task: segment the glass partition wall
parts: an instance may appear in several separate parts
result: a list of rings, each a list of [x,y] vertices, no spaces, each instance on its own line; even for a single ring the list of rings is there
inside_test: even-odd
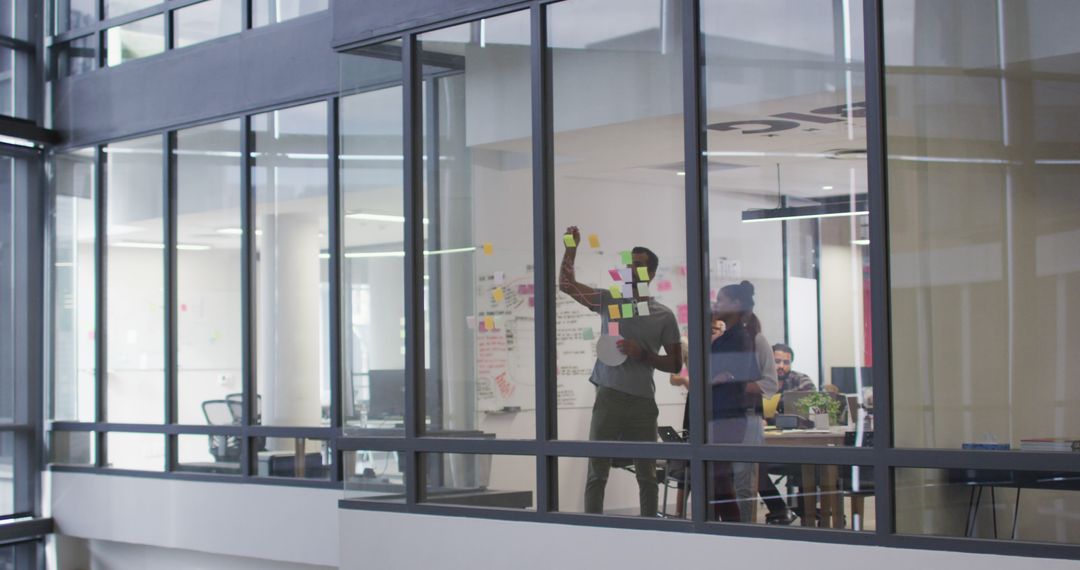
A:
[[[1079,14],[1063,3],[888,0],[564,0],[406,31],[402,37],[342,52],[337,95],[152,137],[57,155],[53,237],[66,265],[53,268],[54,288],[71,292],[56,306],[52,412],[57,469],[183,470],[216,480],[287,479],[347,489],[342,507],[590,524],[963,550],[972,538],[987,552],[1030,552],[1024,543],[1060,543],[1039,555],[1072,556],[1080,536],[1067,513],[1077,494],[1071,451],[1069,362],[1074,289],[1076,145],[1070,140],[1078,47],[1055,26]],[[162,276],[159,320],[124,325],[114,300],[123,246],[138,230],[157,234],[146,266]],[[116,420],[122,357],[147,377],[138,389],[163,388],[152,419]],[[123,200],[158,215],[121,222],[115,177],[124,160],[145,161],[147,193]]]

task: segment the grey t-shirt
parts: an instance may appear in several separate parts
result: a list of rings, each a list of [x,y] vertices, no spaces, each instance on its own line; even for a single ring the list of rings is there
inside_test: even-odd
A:
[[[680,343],[680,336],[677,321],[672,311],[652,298],[648,298],[649,316],[638,316],[635,308],[635,317],[625,319],[621,318],[617,320],[622,338],[635,340],[652,353],[659,354],[661,347]],[[643,362],[629,358],[618,366],[613,367],[596,360],[590,380],[594,384],[639,397],[654,398],[655,386],[653,378],[654,368]],[[602,331],[606,333],[609,321],[609,311],[608,306],[614,303],[619,306],[630,301],[623,299],[613,299],[610,292],[606,290],[601,290],[600,304],[597,310],[602,320]]]

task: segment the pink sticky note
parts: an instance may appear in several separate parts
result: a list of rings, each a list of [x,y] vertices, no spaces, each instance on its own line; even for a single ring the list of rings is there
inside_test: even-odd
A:
[[[613,336],[619,336],[619,324],[616,322],[608,322],[608,335]]]
[[[535,307],[535,297],[529,297],[528,300],[528,306],[531,307]]]
[[[681,304],[677,306],[678,314],[678,322],[681,324],[688,324],[688,304]]]
[[[686,266],[681,264],[678,268],[678,274],[684,276],[687,274]]]
[[[667,280],[661,280],[657,285],[658,291],[664,292],[672,290],[672,285],[671,281]]]
[[[610,271],[609,269],[609,274],[612,278],[612,279],[616,281],[620,281],[621,279],[619,272],[617,269],[611,269]]]

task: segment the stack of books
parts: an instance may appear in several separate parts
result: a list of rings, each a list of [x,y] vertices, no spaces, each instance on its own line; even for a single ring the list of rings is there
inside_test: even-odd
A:
[[[1020,440],[1020,450],[1025,451],[1054,452],[1073,452],[1080,451],[1080,438],[1028,438]]]

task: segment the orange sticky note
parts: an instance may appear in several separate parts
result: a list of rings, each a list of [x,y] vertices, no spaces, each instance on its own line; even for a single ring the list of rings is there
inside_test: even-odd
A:
[[[619,319],[619,309],[618,305],[613,304],[608,306],[609,308],[609,317],[611,320],[615,320]]]
[[[504,297],[503,287],[497,287],[492,290],[492,296],[495,301],[499,302],[503,301]]]
[[[590,247],[595,249],[600,247],[599,239],[597,234],[590,234],[588,237],[588,242],[589,240]]]
[[[491,256],[493,253],[493,246],[491,242],[485,242],[482,247],[485,256]]]
[[[649,281],[649,276],[647,267],[637,267],[637,273],[639,280],[644,281]]]
[[[493,317],[489,316],[484,316],[484,326],[486,331],[491,331],[495,329],[495,322]]]

